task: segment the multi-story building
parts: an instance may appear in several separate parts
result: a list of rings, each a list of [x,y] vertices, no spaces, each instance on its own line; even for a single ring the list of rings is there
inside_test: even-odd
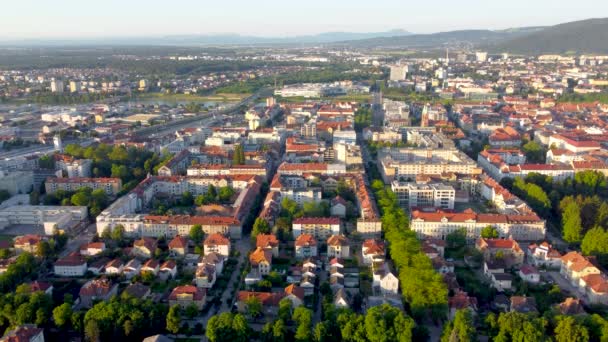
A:
[[[32,171],[12,171],[10,172],[0,171],[0,190],[4,190],[8,191],[10,195],[22,194],[26,194],[32,191],[34,182],[34,176]]]
[[[75,191],[81,188],[89,188],[93,190],[102,189],[107,195],[116,196],[122,189],[122,182],[120,178],[86,178],[77,177],[73,178],[48,178],[45,183],[45,188],[47,193],[52,194],[59,190],[68,191],[68,192]]]
[[[183,308],[186,308],[192,305],[196,306],[198,310],[201,310],[204,305],[206,296],[206,290],[195,286],[189,285],[184,286],[179,286],[173,289],[169,297],[169,302],[170,306],[178,305]]]
[[[411,213],[411,220],[410,227],[421,239],[434,238],[445,240],[448,234],[452,233],[461,229],[465,229],[467,238],[471,243],[481,236],[482,229],[490,225],[497,230],[500,237],[505,238],[511,236],[514,240],[533,241],[542,240],[545,236],[545,221],[541,219],[535,214],[515,214],[511,215],[499,214],[478,214],[469,209],[462,212],[445,212],[440,210],[426,211],[422,211],[416,210]]]
[[[455,148],[429,149],[403,148],[387,148],[378,152],[379,169],[385,183],[389,184],[396,179],[414,179],[418,174],[437,175],[444,173],[456,173],[468,175],[474,175],[482,173],[476,163],[463,153]]]
[[[391,188],[397,197],[400,206],[405,208],[420,207],[433,207],[445,209],[454,209],[454,204],[456,191],[452,186],[441,184],[419,184],[411,182],[403,182],[395,180],[391,184]]]
[[[42,225],[46,235],[52,235],[56,229],[67,231],[82,224],[88,218],[88,211],[86,206],[42,206],[20,205],[16,205],[0,210],[0,230],[10,225]]]
[[[67,155],[55,154],[55,165],[56,169],[64,171],[68,178],[81,177],[91,177],[92,160],[88,159],[75,159],[72,157]]]
[[[304,218],[299,218],[294,220],[292,225],[293,235],[296,238],[303,234],[308,234],[314,236],[316,239],[323,240],[327,239],[330,235],[340,235],[341,225],[340,219],[336,217],[327,218],[315,217],[306,217]]]

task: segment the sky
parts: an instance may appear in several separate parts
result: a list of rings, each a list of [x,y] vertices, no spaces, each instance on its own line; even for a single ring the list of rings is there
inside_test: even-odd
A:
[[[425,1],[397,0],[254,0],[105,0],[101,1],[79,0],[4,0],[0,14],[0,39],[91,38],[114,37],[156,37],[168,35],[189,35],[227,33],[247,35],[280,37],[331,32],[377,32],[400,29],[416,33],[428,33],[464,29],[501,29],[526,26],[543,26],[596,17],[608,17],[608,1],[598,0],[557,1],[553,0],[430,0]]]

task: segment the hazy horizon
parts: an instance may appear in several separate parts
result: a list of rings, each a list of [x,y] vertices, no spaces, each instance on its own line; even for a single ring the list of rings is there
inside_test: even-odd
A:
[[[572,21],[608,16],[608,4],[590,0],[579,0],[574,9],[572,4],[561,4],[548,0],[525,1],[515,0],[503,3],[488,2],[484,0],[465,0],[458,2],[439,0],[434,3],[431,11],[426,3],[388,0],[378,0],[371,4],[366,1],[330,2],[318,0],[311,0],[305,3],[289,4],[275,0],[265,0],[262,4],[239,0],[208,4],[192,0],[180,0],[172,2],[170,6],[157,0],[144,1],[140,0],[125,1],[109,0],[102,3],[93,3],[71,0],[58,0],[51,2],[41,2],[34,0],[23,0],[4,4],[3,11],[7,15],[0,23],[0,40],[63,39],[136,38],[159,37],[179,35],[204,35],[233,34],[262,37],[290,37],[332,32],[347,32],[360,33],[402,30],[414,33],[427,33],[471,29],[503,29],[532,26],[547,26]]]

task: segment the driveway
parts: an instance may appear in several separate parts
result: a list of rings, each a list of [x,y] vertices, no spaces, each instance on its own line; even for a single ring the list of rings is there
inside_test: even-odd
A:
[[[558,285],[562,292],[566,292],[576,297],[581,297],[580,292],[563,276],[557,271],[549,271],[540,274],[546,276],[552,280],[557,285]]]

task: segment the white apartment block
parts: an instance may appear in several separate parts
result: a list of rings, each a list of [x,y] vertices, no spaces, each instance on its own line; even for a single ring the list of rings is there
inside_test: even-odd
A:
[[[88,215],[87,207],[83,206],[46,206],[18,205],[0,210],[0,229],[3,229],[10,225],[43,225],[46,235],[53,235],[55,226],[60,229],[68,229],[77,224],[87,219]]]
[[[418,184],[410,182],[401,182],[396,180],[391,183],[391,189],[396,195],[400,206],[405,208],[420,207],[433,207],[445,209],[454,209],[455,196],[456,192],[452,186],[441,184]]]

